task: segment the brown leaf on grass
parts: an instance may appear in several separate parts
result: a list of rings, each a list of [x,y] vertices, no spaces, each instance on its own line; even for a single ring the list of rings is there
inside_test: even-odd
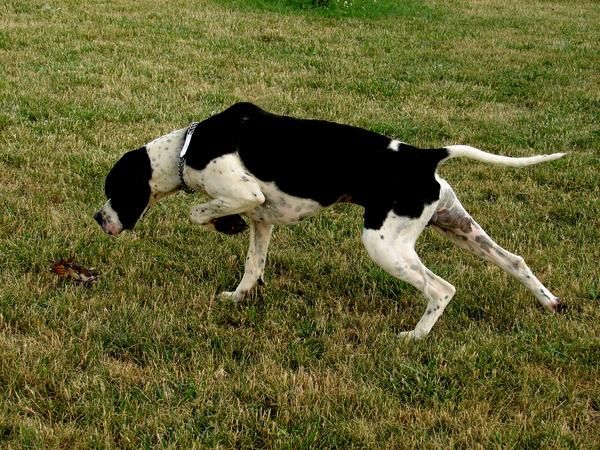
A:
[[[75,262],[74,257],[62,258],[51,263],[50,272],[54,273],[61,279],[66,279],[89,286],[97,280],[98,274],[94,268],[87,268]]]

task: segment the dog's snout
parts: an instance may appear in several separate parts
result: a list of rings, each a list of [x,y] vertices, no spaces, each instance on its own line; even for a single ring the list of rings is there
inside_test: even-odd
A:
[[[96,222],[101,226],[102,226],[103,221],[102,216],[100,212],[96,212],[93,217]]]

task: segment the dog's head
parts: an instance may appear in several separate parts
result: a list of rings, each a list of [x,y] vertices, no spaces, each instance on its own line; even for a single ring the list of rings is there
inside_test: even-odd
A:
[[[142,148],[128,152],[115,164],[108,174],[105,183],[105,193],[107,200],[100,210],[94,214],[94,218],[107,234],[116,235],[127,229],[132,229],[136,223],[150,205],[151,195],[152,195],[150,182],[152,175],[151,163],[146,148]]]

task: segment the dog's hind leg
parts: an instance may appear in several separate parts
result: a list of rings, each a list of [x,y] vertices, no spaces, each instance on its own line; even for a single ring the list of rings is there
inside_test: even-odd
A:
[[[238,300],[242,300],[246,295],[257,283],[261,285],[264,284],[263,278],[267,252],[273,228],[273,224],[251,220],[249,230],[250,228],[249,248],[245,264],[245,271],[242,279],[235,291],[222,293],[222,297],[229,297]]]
[[[412,331],[401,333],[404,338],[419,339],[425,337],[430,331],[443,312],[455,293],[455,288],[449,283],[426,268],[421,262],[414,249],[415,242],[425,226],[434,210],[435,205],[428,205],[419,219],[412,219],[398,216],[390,212],[380,229],[364,229],[362,239],[369,255],[376,263],[393,276],[411,284],[422,292],[428,300],[425,312]]]
[[[557,312],[561,310],[561,300],[555,296],[538,280],[524,261],[522,257],[509,252],[492,240],[483,229],[466,211],[449,185],[443,180],[439,180],[442,186],[440,202],[436,211],[430,221],[430,226],[448,238],[462,248],[466,249],[480,257],[497,265],[522,283],[538,300],[547,309]]]

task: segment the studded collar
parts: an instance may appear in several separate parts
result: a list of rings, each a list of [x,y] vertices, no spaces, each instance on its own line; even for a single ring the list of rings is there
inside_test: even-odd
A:
[[[192,122],[188,128],[186,134],[185,140],[179,155],[178,168],[178,173],[180,186],[183,191],[188,194],[197,192],[192,188],[185,182],[184,175],[184,169],[186,161],[186,154],[193,134],[199,122]]]

